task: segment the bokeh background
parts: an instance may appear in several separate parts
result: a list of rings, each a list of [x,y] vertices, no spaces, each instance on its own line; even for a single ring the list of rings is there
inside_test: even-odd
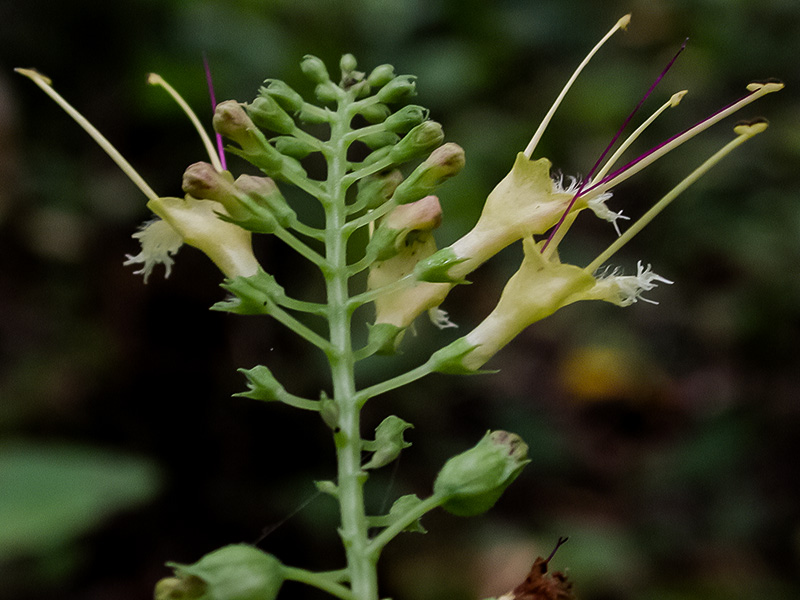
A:
[[[571,0],[354,0],[338,2],[305,0],[155,0],[0,3],[0,597],[18,600],[147,599],[167,560],[189,563],[222,544],[257,541],[288,564],[324,569],[341,566],[334,503],[315,495],[312,480],[333,477],[332,445],[326,427],[314,416],[231,396],[245,387],[235,368],[264,363],[281,375],[292,392],[312,397],[328,387],[319,357],[272,323],[207,311],[223,295],[216,270],[199,252],[182,249],[170,280],[154,275],[146,287],[121,261],[139,248],[130,235],[148,216],[142,196],[82,131],[13,67],[36,66],[115,143],[160,194],[177,195],[183,169],[204,154],[187,120],[161,90],[144,85],[146,72],[160,72],[207,119],[210,113],[201,55],[208,54],[219,99],[251,100],[264,77],[281,78],[308,92],[297,65],[304,53],[317,54],[335,68],[341,53],[354,52],[365,71],[383,62],[419,76],[417,99],[468,154],[466,171],[441,189],[445,216],[439,245],[451,243],[474,222],[486,193],[505,174],[578,61],[622,14],[634,12],[628,32],[614,37],[574,87],[537,149],[567,175],[587,172],[622,121],[687,36],[689,46],[642,112],[646,114],[679,89],[690,89],[681,106],[665,115],[637,146],[642,151],[740,96],[749,81],[778,76],[788,88],[743,110],[741,117],[769,116],[772,126],[704,178],[613,260],[630,273],[640,259],[676,283],[650,293],[659,306],[573,305],[525,332],[490,363],[498,374],[466,378],[433,376],[373,402],[366,413],[368,427],[393,412],[416,425],[402,459],[370,479],[370,506],[376,512],[401,493],[426,494],[439,465],[492,428],[514,429],[530,443],[532,462],[493,512],[465,520],[437,512],[424,518],[429,535],[406,534],[388,548],[383,563],[384,596],[412,600],[476,598],[502,594],[521,580],[537,555],[546,556],[561,534],[571,537],[551,565],[568,572],[583,600],[727,600],[800,598],[800,106],[797,101],[800,7],[796,0],[603,1]],[[612,208],[637,216],[732,136],[730,119],[617,189]],[[444,305],[465,333],[489,312],[522,253],[514,246],[474,274],[475,284],[455,291]],[[375,360],[359,375],[365,383],[411,367],[458,334],[420,323],[397,360]],[[258,241],[263,265],[298,296],[312,296],[318,284],[289,252],[270,240]],[[615,236],[610,226],[580,219],[563,245],[562,258],[585,265]],[[287,585],[286,597],[320,598],[319,592]]]

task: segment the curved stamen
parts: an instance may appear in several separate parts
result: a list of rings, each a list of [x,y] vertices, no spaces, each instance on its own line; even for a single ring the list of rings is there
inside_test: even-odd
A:
[[[592,184],[600,180],[606,175],[621,156],[644,131],[648,127],[667,109],[677,106],[688,91],[683,90],[676,93],[665,103],[660,107],[641,125],[625,139],[618,149],[609,159],[603,167],[592,179]]]
[[[728,154],[743,143],[757,134],[763,132],[769,124],[763,119],[752,123],[736,126],[734,130],[737,136],[698,167],[667,194],[630,227],[593,261],[584,269],[588,272],[593,273],[612,256],[637,234],[679,195],[694,183]]]
[[[211,163],[216,171],[221,172],[224,170],[208,135],[193,110],[171,85],[166,82],[162,77],[154,73],[150,73],[147,78],[147,82],[152,85],[158,85],[165,89],[170,96],[174,99],[191,121],[200,136],[203,143],[209,156]]]
[[[620,29],[625,29],[630,21],[631,15],[627,14],[620,19],[590,51],[573,73],[542,121],[523,153],[527,158],[531,158],[534,150],[541,138],[547,126],[550,122],[555,112],[576,79],[594,55],[614,33]]]
[[[585,188],[579,195],[585,195],[590,192],[602,193],[650,165],[656,160],[711,126],[750,103],[767,94],[781,90],[785,86],[780,82],[769,82],[765,83],[752,83],[747,86],[750,93],[724,107],[716,112],[680,133],[675,135],[597,182]]]
[[[685,50],[688,39],[687,38],[679,49],[659,75],[654,81],[634,108],[624,121],[602,153],[590,170],[588,174],[566,208],[560,219],[556,224],[542,247],[542,251],[546,250],[548,246],[572,209],[578,197],[584,193],[584,189],[588,186],[595,172],[624,130],[644,103],[674,64],[680,54]]]
[[[133,167],[105,137],[80,113],[52,88],[50,79],[32,69],[15,68],[16,72],[31,79],[39,87],[85,130],[142,192],[151,200],[156,200],[158,196]]]
[[[217,105],[209,63],[204,51],[203,58],[204,68],[209,91],[209,94],[212,107],[212,114],[215,110]],[[221,134],[216,133],[217,152],[219,157],[222,169],[227,170],[226,160],[224,150],[224,142]]]

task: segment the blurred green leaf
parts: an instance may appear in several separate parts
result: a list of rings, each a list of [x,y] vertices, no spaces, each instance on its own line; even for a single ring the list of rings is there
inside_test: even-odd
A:
[[[160,486],[157,470],[151,462],[98,448],[68,444],[39,444],[32,442],[10,442],[0,447],[0,560],[21,556],[43,554],[98,526],[103,520],[114,513],[142,504],[155,496]]]

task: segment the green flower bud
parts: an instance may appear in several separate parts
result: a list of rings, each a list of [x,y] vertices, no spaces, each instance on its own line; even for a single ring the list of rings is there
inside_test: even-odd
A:
[[[398,143],[400,139],[398,135],[394,133],[386,131],[381,132],[377,132],[366,135],[359,138],[361,142],[371,149],[373,150]]]
[[[305,124],[329,124],[331,121],[331,113],[325,109],[305,102],[301,107],[297,116],[299,121]]]
[[[385,146],[372,152],[362,161],[361,166],[365,167],[384,160],[388,157],[390,152],[393,148],[393,146]]]
[[[357,61],[353,54],[348,53],[343,55],[340,60],[340,68],[343,75],[351,72],[356,70],[357,65]]]
[[[471,516],[483,513],[493,506],[505,490],[516,478],[524,466],[530,462],[527,458],[528,447],[518,435],[499,430],[486,434],[477,445],[467,451],[448,460],[439,473],[434,483],[434,494],[443,500],[442,508],[457,516]]]
[[[239,144],[246,151],[257,150],[259,145],[253,132],[256,128],[252,120],[247,114],[241,104],[233,100],[227,100],[219,103],[216,107],[212,122],[215,131]]]
[[[189,600],[193,599],[204,600],[272,600],[276,598],[284,580],[283,567],[275,557],[249,545],[239,544],[223,547],[208,554],[192,565],[185,565],[174,563],[167,563],[174,571],[181,583],[174,582],[175,577],[163,580],[156,586],[156,600]],[[201,595],[197,595],[200,590],[204,591]]]
[[[390,150],[389,157],[396,163],[403,163],[425,154],[442,144],[444,137],[442,127],[438,122],[432,121],[426,121],[414,127],[407,135]]]
[[[234,394],[234,396],[266,401],[271,401],[278,400],[285,391],[284,386],[280,384],[270,370],[266,366],[260,365],[248,370],[240,368],[238,372],[244,374],[248,381],[248,391]]]
[[[328,83],[331,81],[326,67],[323,61],[317,57],[309,54],[310,55],[305,55],[301,62],[301,69],[304,74],[316,84]]]
[[[296,213],[289,205],[274,181],[267,177],[262,177],[245,174],[235,180],[235,187],[243,193],[246,197],[239,197],[239,201],[243,204],[252,215],[266,219],[269,215],[281,226],[285,228],[291,227],[296,220]]]
[[[387,130],[397,133],[405,133],[428,119],[429,112],[426,108],[416,105],[407,105],[385,119],[384,124]]]
[[[326,81],[317,85],[314,91],[315,96],[321,103],[335,103],[340,97],[343,91],[339,87],[330,81]]]
[[[293,136],[279,136],[272,140],[277,150],[282,154],[298,159],[303,159],[311,153],[319,150],[320,148],[305,139],[301,139]]]
[[[280,80],[268,79],[263,82],[267,85],[259,89],[260,96],[268,96],[274,98],[284,109],[294,113],[300,110],[304,103],[303,97],[287,84]]]
[[[407,97],[415,95],[416,81],[416,77],[411,75],[401,75],[393,79],[386,84],[378,91],[376,95],[380,102],[389,104],[399,102]]]
[[[367,78],[367,82],[372,86],[377,87],[382,87],[394,79],[395,75],[393,66],[389,64],[382,64],[373,69]]]
[[[401,171],[396,169],[389,171],[382,171],[368,176],[358,181],[356,202],[364,203],[366,209],[373,209],[378,207],[390,199],[395,190],[403,179]]]
[[[275,99],[268,95],[258,97],[250,104],[245,106],[248,114],[256,125],[261,128],[283,134],[289,134],[295,131],[297,127],[294,121],[279,104]]]
[[[465,157],[463,149],[455,143],[447,143],[434,150],[427,159],[414,170],[399,186],[392,197],[396,203],[401,205],[416,201],[430,194],[444,181],[460,172],[465,164]]]
[[[387,105],[380,103],[376,104],[371,104],[363,108],[359,112],[367,122],[374,124],[380,123],[386,120],[386,118],[392,113]]]

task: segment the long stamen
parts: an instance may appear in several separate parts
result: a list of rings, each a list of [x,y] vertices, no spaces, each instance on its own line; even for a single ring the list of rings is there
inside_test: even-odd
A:
[[[30,79],[52,99],[88,133],[94,140],[110,157],[129,178],[150,200],[156,200],[158,196],[133,167],[105,137],[80,113],[52,88],[50,79],[32,69],[16,68],[16,72]]]
[[[216,171],[221,172],[224,170],[208,135],[197,116],[191,108],[172,86],[165,81],[162,77],[154,73],[149,73],[147,80],[148,84],[161,86],[174,99],[191,121],[200,136],[203,143],[209,156],[211,163]]]
[[[203,61],[212,109],[212,113],[215,111],[217,104],[210,67],[206,54],[203,52]],[[223,139],[221,134],[217,133],[216,134],[217,151],[223,170],[227,170]]]
[[[764,119],[752,123],[736,126],[734,130],[737,136],[698,167],[667,194],[630,227],[593,261],[584,269],[588,272],[593,273],[647,225],[679,195],[694,183],[720,161],[724,157],[746,141],[767,128],[768,124]]]
[[[591,192],[600,194],[635,174],[651,164],[664,155],[711,126],[750,103],[767,94],[781,90],[785,86],[780,82],[770,82],[766,83],[752,83],[747,86],[750,93],[716,112],[710,116],[648,151],[619,169],[583,190],[580,195],[585,195]]]
[[[584,190],[592,179],[597,169],[613,146],[641,107],[674,64],[680,54],[685,50],[688,39],[687,39],[654,81],[640,100],[624,121],[592,167],[584,180],[581,184],[564,211],[560,219],[556,224],[542,247],[542,251],[546,250],[548,246],[554,238],[572,209],[578,197],[582,195]]]
[[[618,149],[609,159],[603,167],[592,179],[592,183],[599,181],[606,175],[621,156],[632,144],[663,112],[669,108],[676,107],[688,91],[683,90],[673,95],[667,102],[660,107],[641,125],[625,139]]]
[[[620,29],[625,29],[630,21],[632,15],[628,14],[618,20],[617,22],[591,50],[579,65],[566,84],[542,121],[523,153],[527,158],[531,157],[546,128],[549,124],[555,112],[563,100],[566,94],[582,71],[596,53],[612,35]]]

